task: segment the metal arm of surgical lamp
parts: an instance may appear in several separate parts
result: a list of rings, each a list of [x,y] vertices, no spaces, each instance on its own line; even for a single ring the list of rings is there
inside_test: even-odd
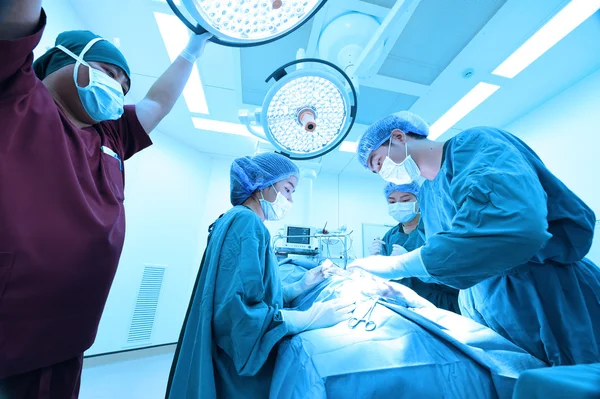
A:
[[[268,142],[269,141],[260,123],[260,115],[261,109],[259,108],[252,112],[245,109],[239,110],[238,115],[240,122],[245,125],[249,132],[255,136],[259,138]]]

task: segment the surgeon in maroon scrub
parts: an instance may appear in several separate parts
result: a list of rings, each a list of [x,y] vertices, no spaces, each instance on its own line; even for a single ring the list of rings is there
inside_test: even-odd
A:
[[[123,162],[152,144],[148,135],[169,112],[182,92],[196,60],[202,53],[209,35],[193,36],[181,54],[153,85],[144,99],[134,106],[123,106],[123,97],[130,88],[130,71],[124,56],[109,42],[87,31],[64,32],[57,38],[55,46],[33,64],[33,49],[38,45],[46,23],[40,0],[0,0],[0,398],[74,398],[78,397],[83,352],[92,345],[123,246],[125,231]]]

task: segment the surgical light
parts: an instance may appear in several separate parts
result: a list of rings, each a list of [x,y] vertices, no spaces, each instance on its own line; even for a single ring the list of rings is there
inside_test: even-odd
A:
[[[305,23],[325,4],[327,0],[183,0],[166,0],[177,17],[192,31],[197,34],[208,32],[213,35],[211,41],[223,45],[237,47],[243,47],[264,44],[278,39],[290,33]]]
[[[268,92],[263,102],[263,106],[252,113],[247,110],[241,110],[239,114],[240,121],[245,124],[250,132],[260,138],[268,140],[279,152],[295,160],[305,160],[320,157],[334,149],[345,139],[354,123],[357,110],[357,98],[356,91],[348,75],[337,66],[327,61],[311,58],[294,61],[284,65],[272,73],[265,81],[269,82],[272,78],[275,82]],[[288,73],[285,69],[296,65],[296,69]]]

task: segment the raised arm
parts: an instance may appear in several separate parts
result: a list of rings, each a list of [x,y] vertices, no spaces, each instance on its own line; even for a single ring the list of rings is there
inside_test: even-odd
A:
[[[34,33],[39,21],[41,13],[41,6],[42,0],[0,0],[0,40],[13,40],[25,37]]]
[[[139,120],[146,133],[150,133],[171,110],[182,93],[185,86],[190,76],[194,62],[202,55],[206,43],[211,36],[209,33],[201,35],[192,36],[186,48],[181,54],[161,76],[157,80],[150,89],[147,94],[136,106],[136,112]]]

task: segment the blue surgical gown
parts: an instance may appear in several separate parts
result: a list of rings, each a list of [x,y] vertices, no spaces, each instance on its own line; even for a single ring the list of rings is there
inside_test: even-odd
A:
[[[421,258],[426,270],[435,280],[462,290],[459,297],[462,314],[494,330],[540,359],[552,365],[567,365],[600,361],[600,269],[585,257],[592,244],[595,216],[591,209],[547,169],[534,151],[513,135],[495,128],[481,127],[467,130],[447,142],[440,171],[434,180],[425,182],[420,193],[427,241],[421,250]]]
[[[460,314],[458,302],[458,290],[454,288],[434,283],[426,283],[417,278],[404,278],[399,282],[415,291],[419,295],[435,305],[436,307]],[[385,242],[382,255],[390,256],[392,252],[394,244],[404,247],[407,251],[411,251],[420,247],[425,243],[425,236],[422,219],[420,220],[417,228],[408,234],[404,234],[401,223],[391,229],[384,235],[383,240]]]
[[[211,234],[181,334],[171,372],[170,389],[167,394],[167,398],[268,398],[276,354],[276,345],[287,334],[287,327],[282,321],[278,311],[283,305],[282,293],[275,256],[270,249],[270,235],[263,223],[255,213],[243,206],[237,206],[221,217],[215,224]]]

